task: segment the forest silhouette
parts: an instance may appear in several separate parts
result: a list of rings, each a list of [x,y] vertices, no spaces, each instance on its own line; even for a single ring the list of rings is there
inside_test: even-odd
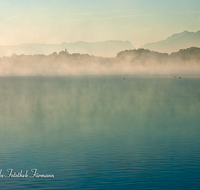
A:
[[[14,54],[10,57],[4,57],[6,56],[0,58],[0,76],[9,75],[60,75],[93,74],[173,74],[177,73],[190,74],[200,74],[200,48],[194,47],[190,47],[192,48],[182,49],[176,52],[170,54],[151,51],[147,49],[127,50],[118,53],[116,57],[103,57],[93,56],[88,54],[70,53],[66,50],[59,52],[60,53],[55,52],[49,55],[37,54],[39,55],[26,55],[22,54],[20,55]]]

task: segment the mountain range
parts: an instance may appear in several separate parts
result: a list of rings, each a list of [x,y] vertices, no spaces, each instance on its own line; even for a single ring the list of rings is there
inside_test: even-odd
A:
[[[89,43],[90,42],[79,41],[72,43],[68,43],[64,42],[60,44],[37,44],[29,43],[17,45],[9,46],[0,46],[0,57],[5,56],[10,56],[13,54],[19,55],[24,54],[28,55],[41,54],[48,55],[54,52],[58,52],[62,51],[66,49],[70,53],[74,53],[87,54],[96,56],[109,57],[115,57],[119,52],[127,50],[131,50],[135,49],[131,42],[127,41],[122,41],[110,40],[108,41],[99,42],[95,42]],[[167,53],[177,52],[181,49],[184,49],[192,47],[200,47],[200,31],[192,32],[185,31],[180,33],[174,34],[166,39],[161,41],[146,44],[140,47],[140,48],[144,49],[148,49],[152,51]]]
[[[48,55],[54,52],[59,52],[66,49],[70,53],[75,53],[88,54],[98,56],[110,57],[114,57],[116,56],[118,52],[126,50],[134,49],[133,45],[128,41],[121,41],[110,40],[110,41],[87,43],[89,42],[78,41],[73,43],[67,43],[63,42],[62,44],[34,44],[30,43],[12,46],[0,46],[0,56],[10,56],[13,54],[18,54],[16,55],[24,54],[28,55],[41,54]]]
[[[181,49],[184,49],[192,47],[200,47],[200,31],[194,32],[193,32],[183,31],[185,32],[174,34],[165,40],[157,42],[145,44],[146,45],[141,46],[141,48],[148,49],[152,51],[154,51],[166,53],[170,53],[178,51]]]

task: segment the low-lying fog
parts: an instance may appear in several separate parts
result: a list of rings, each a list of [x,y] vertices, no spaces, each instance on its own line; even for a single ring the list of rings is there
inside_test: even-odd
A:
[[[0,76],[33,76],[38,75],[42,76],[55,75],[116,75],[125,74],[129,75],[140,74],[149,75],[153,74],[160,75],[164,74],[169,75],[183,74],[196,75],[200,74],[200,48],[196,48],[192,47],[169,55],[166,53],[160,53],[142,49],[134,50],[128,50],[118,53],[116,57],[108,58],[101,57],[91,56],[87,54],[70,54],[64,50],[58,54],[56,52],[51,54],[47,56],[43,55],[18,55],[14,54],[10,57],[4,57],[0,58]]]

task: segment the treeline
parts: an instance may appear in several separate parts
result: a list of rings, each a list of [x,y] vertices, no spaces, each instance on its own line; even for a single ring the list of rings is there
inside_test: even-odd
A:
[[[0,76],[10,76],[17,75],[15,76],[44,75],[82,75],[123,74],[174,74],[178,73],[189,74],[200,74],[200,48],[192,47],[187,49],[183,49],[177,52],[170,54],[164,53],[160,53],[144,49],[130,50],[123,51],[118,53],[116,57],[109,58],[103,57],[92,56],[87,54],[82,54],[76,53],[70,54],[66,51],[62,51],[58,53],[55,52],[49,55],[18,55],[14,54],[10,57],[4,57],[0,58]]]
[[[118,61],[122,61],[136,63],[144,63],[151,62],[151,61],[158,64],[162,64],[170,62],[176,64],[176,63],[181,64],[188,63],[188,61],[190,61],[200,63],[200,48],[194,47],[190,47],[192,48],[182,49],[177,52],[174,52],[170,54],[166,53],[162,53],[151,51],[147,49],[128,50],[121,52],[118,53],[116,59]]]
[[[10,57],[1,57],[0,59],[0,63],[7,62],[15,62],[15,64],[22,63],[31,63],[33,64],[37,62],[54,63],[59,63],[82,64],[86,62],[92,63],[107,64],[112,64],[121,62],[123,63],[128,62],[134,64],[152,64],[150,63],[164,64],[170,62],[175,64],[177,63],[181,64],[189,61],[196,62],[200,63],[200,48],[194,47],[193,47],[186,49],[182,49],[177,52],[171,53],[172,54],[162,53],[156,52],[145,49],[130,50],[126,50],[118,53],[116,57],[111,58],[99,57],[86,54],[82,54],[76,53],[70,54],[66,51],[62,51],[58,53],[55,52],[49,55],[23,55],[25,54],[19,55],[14,54]]]
[[[88,54],[84,54],[76,53],[70,54],[67,52],[63,51],[59,52],[60,53],[55,52],[49,55],[40,54],[30,55],[26,55],[22,54],[20,55],[14,54],[10,57],[5,57],[5,56],[0,58],[0,63],[10,62],[14,62],[15,64],[22,63],[28,63],[32,64],[41,62],[42,63],[50,63],[48,64],[55,63],[64,63],[69,64],[67,63],[74,64],[80,64],[86,62],[95,62],[97,63],[110,61],[113,58],[106,58],[94,56],[92,56]]]

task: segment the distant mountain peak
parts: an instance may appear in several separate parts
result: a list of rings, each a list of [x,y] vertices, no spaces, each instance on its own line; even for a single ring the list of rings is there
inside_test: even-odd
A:
[[[186,30],[180,33],[176,33],[167,38],[166,40],[172,40],[183,36],[187,34],[188,33],[190,33]]]
[[[148,49],[154,51],[162,52],[166,53],[170,53],[178,51],[179,49],[183,49],[192,47],[200,47],[200,31],[194,32],[190,32],[186,30],[182,32],[174,34],[169,37],[165,40],[160,41],[146,44],[142,46],[141,47],[141,48]]]

